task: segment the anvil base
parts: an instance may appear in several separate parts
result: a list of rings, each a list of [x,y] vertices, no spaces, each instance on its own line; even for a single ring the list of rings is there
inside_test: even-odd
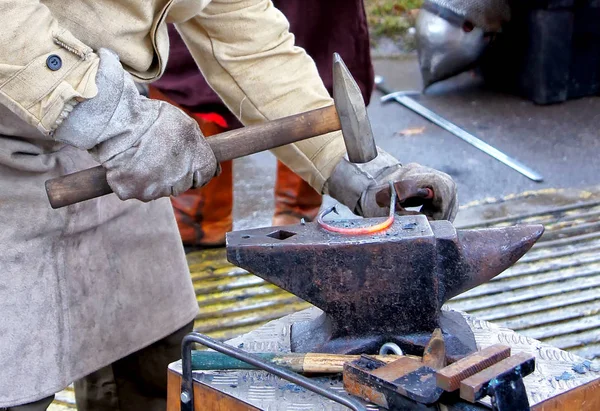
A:
[[[330,330],[329,319],[323,312],[315,318],[307,321],[296,322],[290,327],[291,341],[291,352],[312,352],[354,354],[377,354],[384,343],[396,343],[405,354],[421,356],[431,337],[431,332],[418,332],[396,335],[364,335],[359,338],[354,337],[330,339]],[[457,359],[477,351],[477,345],[470,327],[462,315],[455,311],[448,311],[442,310],[439,319],[439,327],[444,334],[446,352],[448,357]]]

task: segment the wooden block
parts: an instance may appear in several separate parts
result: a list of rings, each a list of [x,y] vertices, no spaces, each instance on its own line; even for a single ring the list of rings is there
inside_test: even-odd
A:
[[[444,338],[440,328],[434,330],[431,338],[424,351],[422,360],[423,364],[435,370],[440,370],[446,366],[446,354]]]
[[[460,397],[465,400],[473,403],[482,397],[481,391],[492,379],[501,377],[501,376],[510,372],[514,372],[515,367],[524,365],[530,361],[533,366],[529,367],[533,372],[535,357],[526,353],[520,353],[505,359],[464,380],[460,384]]]
[[[510,356],[510,347],[500,344],[496,344],[472,354],[440,370],[436,374],[436,378],[437,386],[449,392],[459,389],[461,381]]]

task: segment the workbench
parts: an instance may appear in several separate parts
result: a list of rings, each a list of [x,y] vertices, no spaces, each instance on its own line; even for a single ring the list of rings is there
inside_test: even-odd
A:
[[[536,356],[536,371],[523,379],[532,410],[600,410],[600,369],[597,364],[570,353],[521,335],[509,330],[460,312],[473,332],[478,350],[496,344],[509,345],[514,354],[523,352]],[[195,410],[212,411],[264,410],[275,411],[342,410],[346,408],[295,385],[261,371],[195,371],[193,375],[194,385]],[[314,307],[268,323],[254,331],[228,341],[229,344],[249,352],[290,352],[290,328],[293,323],[312,320],[322,312]],[[182,369],[181,360],[169,365],[168,376],[169,383],[167,411],[178,411],[180,407],[180,394]],[[322,385],[336,391],[344,391],[341,376],[327,376],[315,378]],[[489,399],[485,398],[479,405],[483,409],[489,408]],[[375,406],[369,406],[370,410],[380,410]]]

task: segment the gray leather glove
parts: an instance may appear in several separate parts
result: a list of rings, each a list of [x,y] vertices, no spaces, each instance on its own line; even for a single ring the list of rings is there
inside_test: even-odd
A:
[[[56,140],[87,150],[106,168],[108,184],[121,200],[135,198],[144,202],[171,195],[175,196],[189,189],[204,185],[219,172],[219,167],[213,152],[203,136],[196,122],[176,107],[161,101],[148,99],[140,95],[130,75],[124,71],[117,56],[107,49],[99,49],[100,63],[96,81],[98,89],[98,95],[77,105],[53,134]]]
[[[355,164],[343,159],[337,165],[328,181],[329,194],[348,207],[356,214],[365,217],[385,217],[389,212],[390,191],[389,182],[394,182],[394,186],[398,195],[396,211],[399,215],[416,213],[403,208],[421,206],[420,212],[435,220],[448,220],[453,221],[458,211],[458,202],[456,185],[450,176],[442,172],[413,163],[403,166],[391,155],[379,149],[379,155],[369,163],[361,164]]]

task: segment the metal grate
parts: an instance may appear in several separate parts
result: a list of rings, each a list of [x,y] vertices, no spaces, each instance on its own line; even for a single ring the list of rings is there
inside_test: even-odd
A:
[[[226,261],[226,253],[224,249],[218,249],[195,253],[187,256],[200,309],[200,313],[196,320],[196,330],[200,332],[222,340],[226,340],[250,331],[264,323],[311,306],[302,300],[255,276],[240,268],[233,266]]]
[[[515,265],[490,282],[458,296],[449,303],[450,307],[468,312],[476,317],[506,326],[522,334],[542,341],[589,359],[600,358],[600,201],[593,201],[530,214],[491,220],[467,228],[492,227],[530,223],[542,223],[546,228],[546,232],[534,248]]]

